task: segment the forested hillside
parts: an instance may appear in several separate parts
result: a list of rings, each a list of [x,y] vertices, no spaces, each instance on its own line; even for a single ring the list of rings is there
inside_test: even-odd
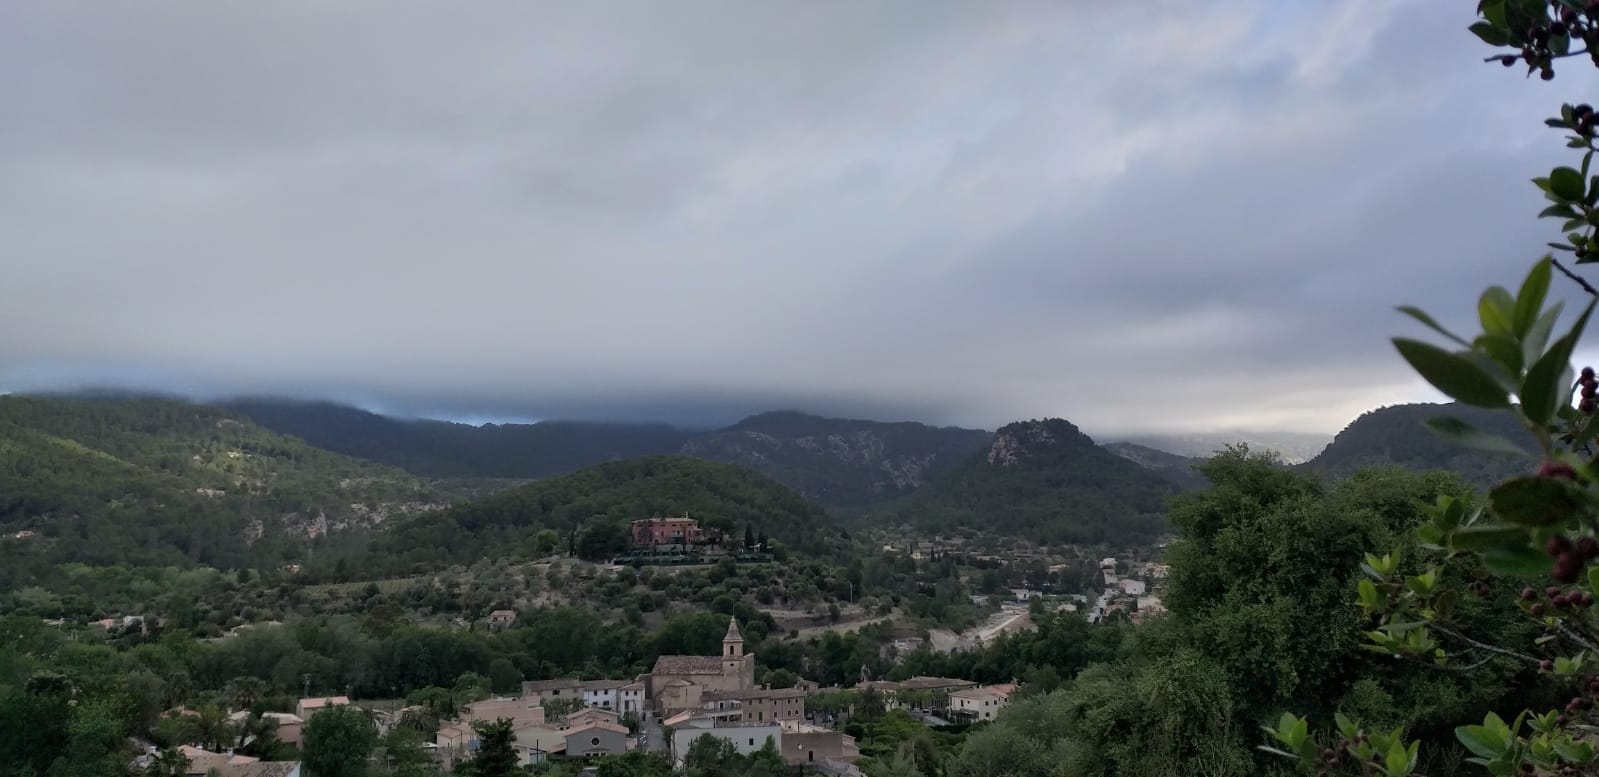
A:
[[[398,515],[434,508],[445,498],[409,473],[327,452],[265,430],[223,410],[171,400],[70,399],[0,396],[0,535],[0,585],[17,585],[50,574],[57,563],[231,566],[294,558],[307,535],[346,525],[370,525]]]
[[[825,511],[785,486],[742,467],[682,457],[658,456],[597,465],[572,474],[533,483],[398,524],[374,541],[371,554],[357,565],[368,573],[379,569],[399,572],[486,557],[535,557],[575,545],[580,556],[605,559],[626,549],[627,523],[640,518],[686,514],[706,525],[741,532],[746,526],[794,550],[814,555],[838,550],[842,533]]]
[[[1102,445],[1106,450],[1135,463],[1153,472],[1182,490],[1202,489],[1209,486],[1209,482],[1197,467],[1210,457],[1196,458],[1175,454],[1133,443],[1121,442],[1112,442]]]
[[[893,423],[825,418],[797,412],[773,412],[752,416],[727,429],[694,437],[683,446],[683,454],[741,465],[763,473],[819,503],[832,507],[851,507],[876,503],[906,495],[947,471],[989,443],[993,436],[987,431],[948,427],[941,428],[913,422]]]
[[[1122,543],[1152,540],[1164,529],[1165,500],[1178,489],[1154,472],[1102,448],[1072,424],[1060,418],[1011,424],[999,429],[988,449],[971,456],[893,509],[872,516],[940,531],[977,531],[1018,536],[1049,543]]]
[[[1455,418],[1533,449],[1535,444],[1530,435],[1507,414],[1455,404],[1406,404],[1381,408],[1364,414],[1349,424],[1322,453],[1304,465],[1308,470],[1336,479],[1345,478],[1364,468],[1397,466],[1410,471],[1446,470],[1460,475],[1473,485],[1487,486],[1528,470],[1529,462],[1524,457],[1486,453],[1466,448],[1429,430],[1424,424],[1429,418],[1444,417]]]
[[[435,420],[397,419],[334,403],[262,399],[231,401],[223,405],[270,429],[299,438],[326,450],[396,466],[426,477],[535,479],[568,473],[587,466],[620,459],[675,453],[693,433],[662,424],[549,421],[532,424],[488,424],[479,426]]]
[[[788,410],[754,415],[724,429],[701,434],[664,424],[545,421],[534,424],[490,424],[479,426],[432,420],[397,419],[334,403],[259,399],[233,401],[223,404],[266,427],[328,450],[388,464],[428,477],[537,479],[565,474],[596,464],[643,456],[676,454],[740,465],[767,475],[826,507],[853,507],[883,502],[906,495],[986,445],[993,437],[987,431],[906,423],[826,418]]]

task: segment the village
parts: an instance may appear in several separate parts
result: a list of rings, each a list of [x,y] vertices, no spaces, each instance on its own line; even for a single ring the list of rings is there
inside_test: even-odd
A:
[[[507,722],[517,763],[530,768],[561,761],[587,766],[602,758],[638,751],[661,755],[679,768],[693,743],[704,736],[723,740],[743,756],[770,746],[794,770],[851,777],[861,775],[855,764],[862,754],[854,737],[840,729],[854,709],[808,709],[811,696],[844,690],[801,679],[782,689],[756,684],[756,656],[747,649],[736,618],[729,618],[718,655],[660,655],[649,672],[625,679],[546,679],[522,681],[518,693],[493,695],[459,705],[454,716],[440,720],[425,748],[444,770],[452,770],[473,759],[481,747],[479,725]],[[1159,594],[1168,570],[1160,563],[1104,558],[1098,562],[1098,596],[1011,588],[1004,595],[972,594],[972,605],[993,610],[984,622],[962,633],[934,629],[921,638],[900,638],[883,647],[895,661],[919,648],[941,651],[980,649],[1008,634],[1033,628],[1033,619],[1048,613],[1073,613],[1093,624],[1119,618],[1138,622],[1165,612]],[[986,685],[959,678],[914,676],[899,680],[875,679],[863,673],[851,691],[868,695],[880,710],[903,710],[931,727],[991,722],[1020,688],[1016,681]],[[654,517],[631,522],[629,560],[673,562],[728,555],[720,532],[702,530],[696,520]],[[293,712],[263,712],[281,742],[300,749],[305,727],[314,714],[332,707],[363,708],[379,735],[427,716],[421,706],[365,706],[345,696],[299,698]],[[263,761],[227,750],[218,753],[188,744],[176,748],[188,760],[188,777],[302,777],[298,761]],[[498,608],[482,619],[482,627],[497,632],[517,625],[518,611]],[[146,624],[136,615],[92,623],[107,629],[143,629]],[[917,542],[908,551],[919,556],[933,547]],[[159,755],[153,746],[140,760],[152,764]],[[230,713],[236,724],[251,713],[239,709]]]
[[[590,762],[639,749],[663,755],[678,767],[695,741],[708,736],[724,740],[744,756],[771,745],[788,765],[799,770],[850,777],[860,775],[854,764],[861,754],[853,737],[828,725],[817,724],[805,701],[817,684],[803,681],[790,689],[755,685],[755,655],[746,651],[736,621],[730,619],[719,656],[661,655],[650,672],[628,681],[562,679],[524,681],[519,695],[488,698],[463,705],[458,718],[441,722],[434,740],[426,745],[444,769],[452,769],[473,758],[481,745],[475,723],[509,722],[518,763],[532,767],[555,760]],[[906,709],[939,723],[992,721],[1018,688],[1013,684],[983,686],[967,680],[914,676],[902,681],[867,681],[858,687],[876,692],[887,709]],[[219,753],[184,744],[176,749],[188,760],[188,777],[303,777],[298,761],[262,761],[227,750]],[[360,706],[344,696],[301,698],[294,713],[264,713],[276,726],[276,736],[290,746],[301,747],[305,724],[317,713],[333,707]],[[380,734],[422,712],[417,706],[390,710],[366,710]],[[143,769],[155,762],[157,754],[153,748],[132,766]],[[241,720],[249,711],[236,711],[231,717]]]

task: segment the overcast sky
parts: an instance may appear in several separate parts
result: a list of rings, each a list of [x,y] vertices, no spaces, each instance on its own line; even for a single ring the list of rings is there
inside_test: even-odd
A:
[[[1589,67],[1570,66],[1551,84],[1480,62],[1487,50],[1467,32],[1471,4],[1418,0],[907,2],[98,2],[7,0],[0,8],[0,389],[19,391],[95,384],[209,393],[279,393],[353,401],[387,411],[475,417],[661,418],[710,422],[770,408],[984,426],[1055,414],[1097,431],[1244,427],[1334,431],[1374,405],[1435,398],[1394,355],[1387,337],[1417,331],[1392,308],[1410,302],[1463,322],[1484,284],[1517,282],[1554,232],[1528,179],[1566,156],[1558,134],[1540,125],[1562,100],[1593,93]]]

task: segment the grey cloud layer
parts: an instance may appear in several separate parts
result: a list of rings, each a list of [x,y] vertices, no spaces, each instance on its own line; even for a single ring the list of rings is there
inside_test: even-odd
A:
[[[1561,156],[1560,142],[1537,119],[1591,83],[1574,68],[1550,85],[1485,66],[1461,15],[1422,0],[1148,2],[1095,10],[1078,3],[594,3],[97,4],[38,1],[0,6],[0,207],[9,215],[0,298],[0,389],[117,382],[208,392],[286,392],[349,398],[420,413],[711,418],[773,407],[987,425],[1057,414],[1097,429],[1275,426],[1334,429],[1370,405],[1427,396],[1391,353],[1385,337],[1407,329],[1391,308],[1405,302],[1462,314],[1483,284],[1515,281],[1550,233],[1526,179]]]

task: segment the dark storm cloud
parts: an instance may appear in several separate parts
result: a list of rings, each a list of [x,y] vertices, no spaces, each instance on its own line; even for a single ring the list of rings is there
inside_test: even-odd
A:
[[[0,207],[9,215],[0,301],[0,390],[110,383],[208,394],[285,393],[355,401],[401,413],[520,417],[669,417],[703,424],[774,407],[991,426],[1018,418],[1061,414],[1092,429],[1257,426],[1334,429],[1370,405],[1430,397],[1393,356],[1386,337],[1411,330],[1391,309],[1412,302],[1459,321],[1483,284],[1515,282],[1551,233],[1527,179],[1562,156],[1559,141],[1537,119],[1591,82],[1575,67],[1549,85],[1484,65],[1464,21],[1423,0],[1090,3],[592,3],[98,4],[38,1],[0,6]]]

